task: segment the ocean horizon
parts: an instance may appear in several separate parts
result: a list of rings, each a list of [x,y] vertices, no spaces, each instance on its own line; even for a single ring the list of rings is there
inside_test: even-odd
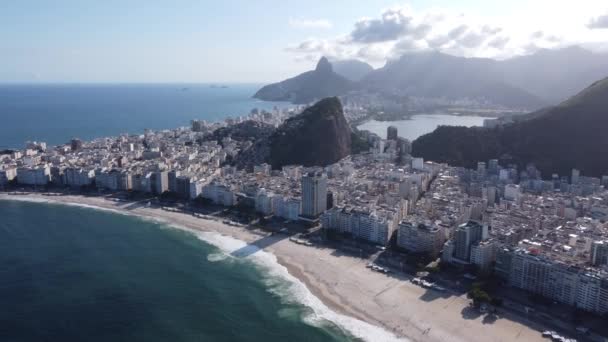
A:
[[[290,103],[261,101],[251,97],[263,84],[251,83],[42,83],[2,83],[0,87],[0,118],[4,124],[0,126],[0,148],[23,148],[26,141],[43,141],[50,145],[64,144],[75,137],[87,140],[100,137],[142,133],[146,129],[160,130],[188,126],[193,119],[216,121],[249,114],[253,108],[269,110],[276,106],[282,108],[290,107]]]

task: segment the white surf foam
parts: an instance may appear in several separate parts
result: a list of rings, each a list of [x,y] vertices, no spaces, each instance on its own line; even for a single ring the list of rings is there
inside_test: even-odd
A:
[[[250,245],[243,241],[214,232],[203,232],[169,222],[165,220],[114,209],[80,203],[56,201],[50,199],[35,197],[24,197],[0,195],[0,199],[42,203],[49,203],[88,208],[98,210],[106,211],[123,215],[134,216],[147,220],[165,224],[170,227],[190,232],[200,239],[217,247],[224,253],[222,257],[212,254],[208,255],[208,260],[213,262],[241,255],[261,266],[267,271],[268,278],[266,280],[271,289],[275,289],[276,294],[287,300],[291,300],[304,305],[312,310],[312,314],[305,317],[305,321],[311,325],[320,326],[327,322],[333,323],[345,330],[355,337],[368,341],[378,342],[409,341],[401,338],[386,330],[358,319],[337,313],[329,308],[318,298],[313,295],[303,282],[290,274],[286,268],[278,262],[276,256],[260,249],[256,246]],[[275,282],[278,278],[287,282],[287,288],[278,290]]]
[[[207,260],[210,262],[217,262],[222,261],[227,259],[228,257],[226,254],[222,253],[212,253],[207,256]]]
[[[284,293],[281,288],[277,294],[284,296],[289,296],[288,300],[293,300],[310,308],[314,312],[306,317],[307,323],[317,326],[322,325],[326,322],[331,322],[344,329],[355,337],[368,341],[379,341],[383,342],[400,341],[408,341],[398,337],[386,330],[376,326],[360,320],[334,312],[323,303],[309,291],[305,284],[290,274],[285,267],[278,263],[276,256],[263,250],[259,250],[256,246],[249,245],[243,241],[216,233],[202,232],[196,232],[196,235],[203,240],[219,248],[226,254],[231,255],[236,251],[253,248],[258,250],[254,253],[247,253],[247,258],[264,267],[270,277],[267,279],[271,288],[277,288],[275,283],[276,279],[281,279],[288,282],[287,293]]]
[[[47,199],[43,198],[33,197],[23,197],[16,195],[9,195],[1,194],[0,196],[0,200],[5,199],[3,200],[18,201],[26,202],[43,203],[50,203],[51,201]]]
[[[71,202],[66,202],[54,200],[55,199],[37,197],[23,196],[15,195],[17,196],[8,195],[0,194],[0,200],[16,201],[38,203],[54,204],[86,208],[110,212],[123,215],[142,217],[122,210],[114,209],[98,206],[81,203]]]

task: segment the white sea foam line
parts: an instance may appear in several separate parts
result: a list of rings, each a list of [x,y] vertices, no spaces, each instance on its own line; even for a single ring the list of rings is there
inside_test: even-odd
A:
[[[121,210],[92,205],[82,203],[72,202],[67,202],[46,198],[31,196],[27,196],[27,197],[19,195],[19,196],[0,194],[0,200],[16,201],[37,203],[58,204],[69,206],[72,206],[88,208],[105,211],[109,211],[114,213],[126,215],[135,216]]]
[[[315,314],[310,319],[310,323],[317,324],[323,321],[333,322],[348,331],[356,337],[369,341],[380,341],[384,342],[397,341],[406,341],[383,329],[363,321],[337,313],[328,308],[322,301],[311,293],[304,283],[289,273],[286,267],[278,263],[276,256],[263,250],[259,250],[248,258],[268,269],[271,276],[280,278],[288,281],[291,285],[289,289],[290,295],[294,296],[297,301],[312,309]],[[228,254],[247,246],[245,242],[234,238],[215,233],[207,232],[196,232],[197,236],[203,240],[216,246]]]
[[[32,202],[39,203],[47,203],[52,202],[48,199],[36,197],[27,197],[15,196],[3,194],[0,194],[0,199],[14,201]]]
[[[0,195],[0,199],[24,201],[29,202],[59,204],[100,210],[130,216],[134,216],[144,219],[166,224],[174,228],[190,232],[200,239],[217,247],[228,256],[233,252],[244,247],[255,248],[256,252],[250,254],[249,259],[266,268],[271,276],[286,280],[291,285],[289,289],[290,295],[294,297],[296,301],[312,309],[314,314],[307,318],[309,323],[314,325],[324,321],[332,322],[343,328],[356,337],[368,341],[379,342],[406,341],[406,339],[400,338],[386,330],[358,319],[337,313],[329,308],[318,298],[313,295],[304,283],[289,273],[287,269],[277,261],[276,256],[238,239],[215,232],[203,232],[166,221],[166,220],[104,207],[80,203],[59,201],[36,197],[16,197]]]
[[[212,253],[207,256],[207,260],[210,262],[216,262],[225,260],[229,257],[224,253]]]

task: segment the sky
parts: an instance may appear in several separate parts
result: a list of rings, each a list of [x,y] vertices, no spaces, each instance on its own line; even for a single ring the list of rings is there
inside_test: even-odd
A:
[[[533,53],[541,48],[554,49],[572,45],[581,45],[594,51],[608,51],[608,1],[604,0],[418,0],[404,1],[362,0],[197,0],[103,0],[21,0],[1,2],[0,7],[0,82],[67,82],[72,83],[121,82],[153,83],[164,82],[275,82],[312,68],[322,55],[334,60],[355,58],[380,67],[390,60],[405,54],[434,50],[460,56],[502,59]]]

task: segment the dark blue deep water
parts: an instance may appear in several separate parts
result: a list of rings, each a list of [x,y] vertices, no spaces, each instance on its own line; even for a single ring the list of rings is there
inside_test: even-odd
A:
[[[222,253],[218,249],[200,240],[192,234],[133,217],[79,207],[0,200],[0,341],[285,341],[345,341],[351,339],[330,323],[315,326],[305,323],[304,318],[311,311],[302,305],[288,301],[280,293],[281,281],[270,282],[261,268],[246,260],[230,258],[209,258]]]
[[[144,129],[167,129],[187,125],[193,119],[220,120],[229,116],[235,117],[248,114],[252,108],[269,109],[276,105],[286,107],[285,103],[264,102],[250,98],[262,85],[257,84],[231,84],[226,88],[213,87],[207,84],[155,84],[147,85],[135,84],[113,85],[16,85],[0,84],[0,148],[23,147],[24,142],[28,140],[44,141],[52,145],[62,144],[75,136],[87,140],[95,137],[112,136],[124,133],[142,133]]]

